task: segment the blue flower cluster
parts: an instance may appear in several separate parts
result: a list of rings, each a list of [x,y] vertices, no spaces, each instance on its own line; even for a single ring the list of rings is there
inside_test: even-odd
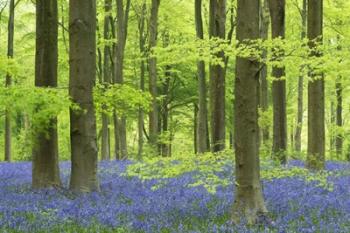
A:
[[[78,232],[73,229],[95,229],[87,232],[145,232],[149,233],[166,232],[211,232],[301,232],[335,232],[350,232],[350,176],[345,171],[350,170],[350,164],[330,162],[326,165],[329,170],[344,171],[342,176],[329,176],[329,181],[334,183],[334,189],[329,191],[313,183],[307,183],[301,178],[287,178],[264,181],[264,193],[270,217],[274,223],[267,226],[262,225],[254,228],[249,228],[232,224],[230,220],[230,213],[234,198],[234,188],[232,184],[227,187],[219,187],[215,194],[210,193],[203,187],[187,187],[194,182],[193,173],[187,173],[175,178],[167,179],[163,186],[157,189],[152,188],[161,180],[152,180],[142,181],[137,178],[119,175],[132,163],[124,160],[123,162],[102,162],[99,166],[101,192],[76,196],[65,189],[55,189],[39,191],[31,191],[31,163],[0,163],[0,232],[51,232],[50,229],[60,232]],[[70,163],[61,163],[62,179],[67,188],[70,168]],[[291,166],[304,166],[299,162],[292,162]],[[225,174],[232,174],[232,166],[227,166],[231,168]]]

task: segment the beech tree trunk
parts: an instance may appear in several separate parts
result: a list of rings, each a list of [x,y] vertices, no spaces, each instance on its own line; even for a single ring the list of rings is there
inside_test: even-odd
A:
[[[36,5],[36,39],[35,74],[35,86],[40,87],[57,87],[58,46],[58,12],[57,1],[53,0],[37,0]],[[32,183],[32,187],[36,189],[52,187],[61,185],[59,170],[58,145],[57,128],[57,119],[56,117],[51,120],[46,132],[36,132],[35,142],[33,150],[33,162]]]
[[[157,100],[158,95],[157,84],[157,61],[155,57],[151,56],[148,60],[149,78],[149,89],[152,99],[151,110],[149,114],[149,142],[154,148],[158,148],[157,144],[159,131],[159,106]],[[160,0],[152,0],[150,20],[149,21],[149,46],[150,52],[157,44],[158,20],[158,15],[160,3]]]
[[[210,100],[211,122],[212,151],[213,152],[217,152],[225,149],[225,67],[218,65],[210,65]],[[225,29],[226,17],[226,0],[210,0],[209,21],[209,34],[210,38],[216,38],[225,39],[226,35]],[[223,51],[222,51],[217,54],[218,59],[219,57],[224,62],[225,60],[225,55]]]
[[[70,110],[72,167],[70,185],[70,189],[77,192],[85,192],[98,191],[99,187],[97,175],[97,167],[98,155],[96,129],[96,124],[95,111],[93,101],[93,88],[95,84],[96,76],[96,20],[94,16],[96,15],[96,2],[93,0],[75,0],[69,2],[70,38],[70,75],[69,90],[72,101],[80,107],[80,110]]]
[[[12,141],[11,136],[12,138],[11,117],[11,109],[6,107],[5,112],[5,161],[10,162],[11,162],[12,158],[12,152],[11,154],[12,146]],[[10,0],[9,10],[8,29],[8,40],[7,55],[9,59],[13,58],[14,52],[14,20],[15,8],[15,4],[14,0]],[[7,88],[8,87],[12,85],[12,79],[11,74],[7,73],[6,78],[5,84]]]
[[[263,112],[267,112],[269,107],[268,94],[269,96],[268,87],[268,83],[267,79],[268,73],[267,65],[265,64],[261,64],[262,66],[260,73],[260,89],[261,87],[260,96],[261,94],[260,101],[260,105],[261,109]],[[261,39],[266,40],[268,39],[268,35],[270,23],[270,19],[269,8],[268,0],[263,0],[263,4],[260,9],[261,10],[260,15],[261,22],[260,25],[260,35]],[[270,138],[269,127],[264,127],[262,130],[262,139],[264,144],[266,144]],[[262,54],[263,59],[267,57],[267,51],[263,51],[263,56]]]
[[[197,64],[198,88],[198,111],[197,115],[196,140],[196,152],[200,154],[210,151],[210,145],[206,142],[210,141],[207,139],[208,131],[208,120],[207,97],[207,92],[205,66],[205,61],[198,61]],[[195,18],[196,34],[198,39],[204,39],[203,25],[202,12],[202,0],[195,0]]]
[[[139,45],[140,53],[144,56],[146,51],[145,47],[146,39],[145,25],[146,17],[146,4],[145,0],[142,4],[141,11],[138,19],[139,41]],[[144,111],[140,108],[139,107],[138,124],[138,159],[141,160],[143,152],[144,136],[143,129],[144,131]],[[142,60],[140,64],[140,89],[143,93],[145,90],[145,62]]]
[[[124,12],[124,7],[123,0],[117,0],[117,34],[116,57],[115,67],[116,77],[116,83],[120,84],[124,84],[124,56],[126,43],[128,23],[129,12],[131,1],[127,0],[126,6]],[[127,139],[126,120],[126,116],[117,117],[118,123],[118,127],[116,128],[118,131],[119,137],[120,143],[119,141],[120,149],[120,155],[122,159],[126,159],[128,155],[127,148]]]
[[[337,158],[338,156],[339,160],[342,155],[343,151],[343,135],[339,131],[343,125],[343,116],[342,111],[343,113],[342,107],[343,99],[342,95],[343,89],[341,79],[341,77],[339,77],[336,84],[336,95],[337,99],[336,116],[336,122],[337,128],[336,139],[335,143]]]
[[[259,150],[258,146],[259,141],[258,130],[258,100],[259,64],[256,58],[247,58],[237,57],[236,62],[235,95],[235,109],[234,113],[235,135],[235,156],[236,190],[235,199],[233,207],[233,220],[238,223],[241,219],[249,224],[256,223],[258,216],[267,212],[264,201],[262,190],[262,185],[260,179],[260,173]],[[241,44],[246,40],[254,40],[259,38],[259,0],[238,0],[237,5],[237,39]]]
[[[310,76],[313,80],[308,83],[308,144],[307,167],[313,170],[320,170],[324,168],[325,158],[325,106],[324,83],[324,78],[322,73],[317,73],[311,70]],[[308,0],[308,39],[310,40],[309,45],[310,48],[315,48],[316,46],[315,40],[322,43],[323,29],[323,0]],[[315,51],[310,56],[322,56],[321,52]]]
[[[286,97],[286,82],[284,78],[285,76],[285,67],[273,67],[272,74],[274,78],[272,87],[273,99],[273,157],[281,163],[284,164],[287,162],[286,151],[288,142],[287,141],[287,130]],[[269,5],[271,18],[272,32],[272,38],[277,38],[279,37],[283,39],[285,38],[285,0],[269,0]],[[275,60],[280,60],[280,57],[274,57]]]
[[[295,147],[295,151],[297,152],[301,152],[301,137],[303,122],[303,114],[304,110],[303,108],[304,102],[303,104],[304,92],[304,79],[303,74],[299,75],[298,84],[298,103],[297,122],[294,139]],[[302,29],[301,38],[302,40],[306,38],[307,17],[307,0],[303,0],[303,6],[301,10],[302,25]],[[302,65],[301,69],[302,73],[303,71],[305,67],[303,66]]]
[[[110,122],[108,115],[103,113],[102,116],[102,127],[101,148],[102,160],[110,160],[110,132],[109,128]],[[103,65],[103,85],[109,84],[112,82],[111,67],[112,69],[111,62],[111,46],[107,44],[104,46]],[[112,5],[112,0],[105,0],[104,5],[105,16],[104,19],[104,40],[110,40],[112,39],[110,27],[113,22],[113,19],[111,15]]]

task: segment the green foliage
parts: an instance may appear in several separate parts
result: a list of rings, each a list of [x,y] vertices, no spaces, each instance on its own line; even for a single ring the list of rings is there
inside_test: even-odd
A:
[[[98,84],[94,91],[95,104],[97,111],[101,113],[103,112],[107,114],[112,115],[115,110],[118,115],[126,115],[132,111],[136,111],[140,108],[147,111],[151,102],[151,97],[149,93],[143,92],[128,85],[112,84],[114,85],[102,85]]]
[[[193,173],[194,180],[195,181],[188,186],[202,186],[212,193],[216,192],[217,187],[229,185],[233,183],[234,178],[231,178],[232,166],[234,166],[233,155],[231,150],[216,154],[209,153],[199,156],[195,156],[187,154],[173,158],[161,158],[145,159],[145,161],[139,162],[135,161],[132,165],[128,166],[127,171],[123,174],[126,176],[133,177],[137,177],[143,180],[161,179],[161,181],[154,186],[154,190],[162,186],[163,182],[167,182],[167,179],[177,177],[187,173]],[[307,182],[312,182],[323,188],[331,191],[333,188],[333,184],[327,181],[329,176],[337,175],[333,172],[325,171],[314,173],[305,168],[297,167],[281,167],[279,164],[271,162],[271,160],[263,160],[261,163],[261,179],[268,180],[297,177]],[[227,174],[223,177],[220,177],[220,174]]]

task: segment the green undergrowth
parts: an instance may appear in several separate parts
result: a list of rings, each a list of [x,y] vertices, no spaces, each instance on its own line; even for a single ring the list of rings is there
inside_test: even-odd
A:
[[[167,181],[169,179],[178,177],[187,173],[191,173],[193,177],[193,182],[189,184],[189,187],[200,186],[204,186],[210,193],[215,193],[218,186],[227,186],[233,184],[234,168],[234,157],[232,152],[225,151],[217,154],[208,153],[197,157],[187,157],[181,156],[174,158],[164,158],[146,159],[142,162],[136,161],[128,167],[126,171],[123,175],[130,177],[136,177],[144,181],[156,179],[161,180],[152,188],[156,189],[162,187]],[[307,169],[303,167],[291,166],[281,166],[275,162],[270,160],[265,159],[261,161],[261,176],[263,180],[270,181],[275,179],[294,178],[298,178],[302,179],[306,182],[310,182],[314,183],[318,186],[331,191],[333,190],[333,184],[327,179],[331,176],[339,176],[338,172],[325,171],[315,172],[311,172]]]

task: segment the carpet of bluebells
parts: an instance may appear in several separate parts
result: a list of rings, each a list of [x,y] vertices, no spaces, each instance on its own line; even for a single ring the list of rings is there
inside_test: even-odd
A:
[[[331,173],[336,171],[337,175],[326,177],[333,184],[331,190],[318,185],[314,182],[307,182],[299,177],[288,177],[264,180],[264,193],[269,213],[269,220],[267,224],[262,224],[253,228],[247,228],[242,225],[234,225],[230,220],[230,212],[234,198],[234,189],[233,184],[223,187],[218,187],[215,193],[209,192],[203,186],[189,187],[188,183],[193,183],[194,176],[192,171],[179,176],[162,180],[162,185],[155,189],[155,184],[159,183],[159,179],[140,180],[140,178],[121,175],[132,162],[125,161],[121,162],[103,162],[99,164],[99,171],[101,192],[76,196],[64,188],[39,191],[31,191],[31,164],[23,162],[10,164],[0,162],[0,232],[145,232],[149,233],[166,232],[190,232],[194,233],[229,232],[323,232],[350,233],[350,172],[350,165],[346,163],[327,162],[327,170]],[[61,175],[64,184],[67,188],[69,178],[70,164],[65,162],[61,166]],[[219,176],[229,179],[234,170],[230,164]],[[285,169],[303,166],[302,162],[293,161]]]

